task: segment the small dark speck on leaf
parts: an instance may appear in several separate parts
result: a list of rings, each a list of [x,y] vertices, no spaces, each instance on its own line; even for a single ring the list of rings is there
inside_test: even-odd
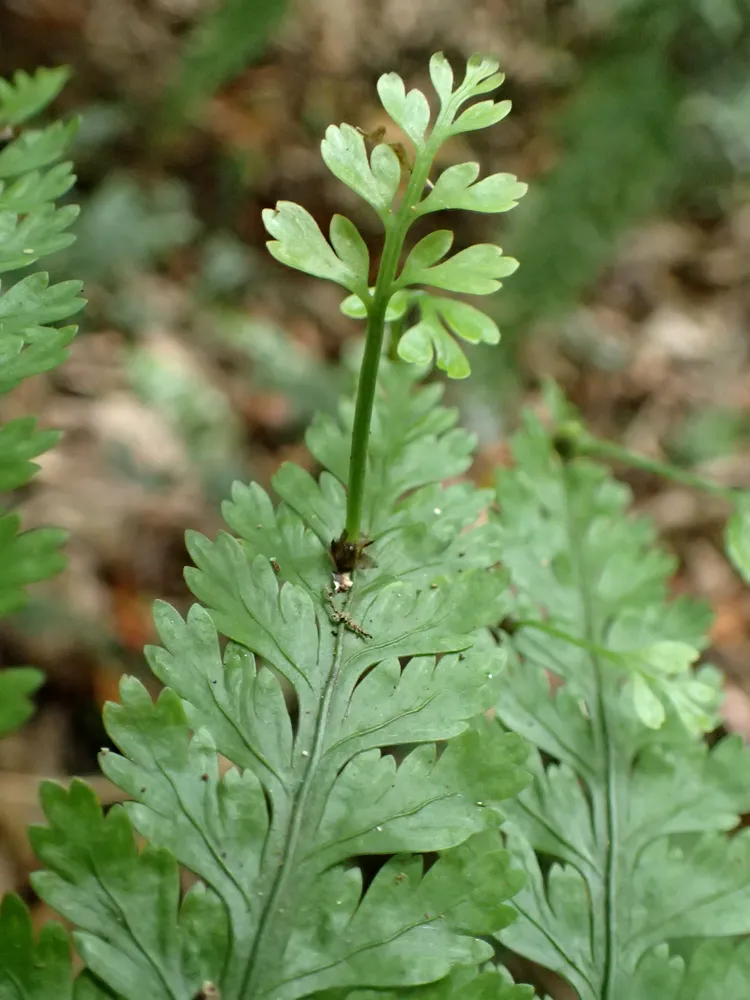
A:
[[[198,992],[195,996],[194,1000],[220,1000],[220,994],[218,988],[211,982],[205,981]]]

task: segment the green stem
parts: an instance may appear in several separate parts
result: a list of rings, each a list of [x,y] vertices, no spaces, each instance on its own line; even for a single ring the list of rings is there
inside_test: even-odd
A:
[[[612,442],[595,438],[577,429],[569,431],[563,430],[559,437],[564,446],[578,456],[586,456],[624,464],[663,478],[687,487],[712,494],[734,502],[742,492],[738,489],[719,485],[671,464],[637,454],[624,447]]]
[[[365,347],[358,385],[352,436],[348,487],[345,537],[355,543],[360,538],[364,497],[368,446],[379,364],[382,355],[386,310],[392,294],[392,288],[406,235],[415,218],[415,208],[420,199],[428,177],[435,154],[442,140],[442,124],[453,110],[449,107],[440,112],[427,144],[417,155],[403,198],[397,212],[386,223],[386,236],[372,299],[369,307]]]
[[[584,639],[579,639],[568,633],[534,619],[521,619],[513,622],[514,628],[518,630],[524,628],[541,632],[552,637],[560,639],[566,643],[577,647],[593,655],[609,659],[616,663],[622,663],[622,655],[614,652],[602,646],[594,644]]]

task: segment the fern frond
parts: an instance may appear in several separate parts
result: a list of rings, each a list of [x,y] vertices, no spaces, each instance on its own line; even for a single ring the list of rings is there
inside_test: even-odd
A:
[[[413,1000],[533,1000],[534,994],[533,989],[526,985],[514,985],[507,971],[501,967],[488,965],[480,971],[461,969],[436,983],[410,990],[407,996]],[[382,991],[361,990],[350,993],[347,1000],[402,1000],[407,994]]]
[[[73,236],[66,231],[78,213],[75,206],[56,207],[54,202],[68,191],[74,180],[70,163],[59,163],[77,123],[56,123],[40,129],[24,129],[0,151],[0,272],[21,270],[72,243]],[[80,282],[69,281],[50,286],[45,273],[34,273],[21,278],[0,295],[0,393],[6,393],[24,379],[60,364],[76,328],[52,326],[81,309]],[[53,528],[21,533],[19,518],[11,512],[0,514],[0,615],[15,610],[24,603],[26,585],[54,574],[64,565],[59,549],[65,534]],[[0,490],[9,491],[28,483],[37,468],[31,460],[50,447],[58,435],[37,429],[34,418],[22,418],[0,427]],[[18,72],[12,82],[0,81],[0,126],[16,127],[41,110],[59,91],[68,76],[64,70],[40,70],[33,76]]]
[[[395,989],[438,981],[456,968],[474,969],[493,954],[484,937],[504,927],[512,915],[504,901],[521,886],[498,834],[499,804],[526,784],[524,741],[476,718],[498,698],[505,657],[485,630],[506,608],[504,574],[496,568],[498,527],[478,529],[486,544],[455,540],[490,499],[463,486],[440,487],[441,480],[467,469],[472,439],[454,427],[456,415],[437,406],[437,387],[414,391],[413,377],[400,368],[385,372],[375,423],[367,512],[373,562],[336,594],[329,550],[343,523],[351,405],[343,406],[340,425],[321,417],[308,434],[311,450],[327,469],[318,480],[287,464],[273,482],[282,502],[276,510],[259,486],[236,487],[224,513],[239,538],[222,533],[214,542],[194,533],[188,540],[195,567],[186,571],[190,587],[206,607],[194,606],[185,621],[169,606],[158,605],[155,618],[163,646],[146,651],[152,670],[167,687],[155,702],[134,678],[123,681],[120,705],[107,706],[105,725],[121,752],[102,756],[102,770],[134,799],[103,817],[86,786],[47,786],[42,797],[50,827],[34,831],[34,845],[50,870],[33,876],[38,893],[79,927],[76,942],[89,968],[126,1000],[191,998],[205,981],[216,985],[222,1000],[292,1000],[325,990]],[[178,863],[194,873],[200,881],[179,901]],[[386,857],[371,873],[361,858]],[[149,842],[139,853],[133,828]],[[425,865],[423,852],[438,852],[434,865]]]
[[[22,998],[26,1000],[72,1000],[73,995],[68,935],[58,923],[47,923],[35,941],[31,922],[27,908],[16,896],[6,895],[0,903],[0,996]]]
[[[706,610],[691,602],[667,598],[673,561],[657,549],[651,524],[628,514],[629,491],[594,463],[558,455],[550,435],[536,418],[530,417],[514,444],[515,467],[498,475],[504,562],[510,573],[515,596],[507,647],[513,650],[497,712],[505,727],[527,737],[537,748],[532,760],[533,784],[508,806],[507,843],[530,877],[515,901],[521,916],[501,937],[505,945],[566,977],[582,1000],[611,1000],[630,995],[632,976],[649,976],[656,960],[643,957],[660,947],[667,979],[676,966],[663,947],[686,938],[732,936],[750,933],[750,838],[745,832],[728,837],[750,806],[750,753],[737,738],[725,738],[709,751],[700,739],[700,729],[710,728],[718,696],[715,676],[708,670],[694,674],[688,664],[705,645]],[[550,399],[559,419],[567,418],[559,399]],[[704,996],[688,987],[674,996]]]
[[[644,957],[622,995],[623,1000],[715,1000],[739,1000],[746,996],[750,977],[750,948],[746,942],[737,945],[731,941],[711,940],[700,944],[686,962],[680,955],[670,955],[666,945],[655,949]]]
[[[68,934],[61,925],[55,922],[47,922],[36,937],[28,909],[16,895],[5,895],[0,902],[0,996],[8,1000],[116,1000],[113,994],[85,970],[74,979],[73,975]]]
[[[0,738],[16,729],[27,720],[33,711],[33,705],[30,699],[43,682],[43,676],[41,672],[31,667],[16,667],[3,670],[0,674]]]

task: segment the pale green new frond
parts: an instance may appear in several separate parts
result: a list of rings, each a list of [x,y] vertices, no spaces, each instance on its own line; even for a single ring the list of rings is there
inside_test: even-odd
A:
[[[427,263],[414,254],[421,248],[418,243],[407,260],[395,287],[401,288],[414,284],[424,284],[454,292],[483,295],[497,291],[503,285],[499,279],[512,275],[519,265],[515,259],[503,256],[502,249],[492,244],[479,244],[463,249],[443,263]],[[447,252],[447,247],[433,259],[438,260]]]
[[[459,209],[489,213],[505,212],[515,207],[528,190],[528,185],[518,181],[514,175],[503,173],[491,175],[478,181],[479,171],[479,164],[473,162],[451,165],[440,174],[429,194],[419,203],[418,210],[419,214],[448,209]]]
[[[471,245],[445,260],[454,236],[445,229],[428,234],[413,247],[399,273],[398,265],[405,238],[413,222],[423,214],[457,208],[487,213],[506,212],[515,206],[528,188],[511,174],[500,173],[478,180],[479,165],[467,162],[447,168],[433,184],[430,178],[437,149],[455,134],[491,126],[507,116],[511,102],[484,100],[465,107],[467,101],[495,90],[505,80],[493,58],[472,55],[467,64],[464,80],[454,89],[453,70],[440,52],[430,60],[430,76],[440,101],[440,111],[433,116],[426,96],[417,89],[408,89],[399,74],[387,73],[378,80],[378,91],[384,110],[415,146],[413,163],[398,142],[372,141],[360,129],[347,124],[329,126],[321,145],[322,157],[333,174],[372,206],[384,224],[385,240],[376,286],[369,287],[369,259],[362,236],[346,219],[347,233],[338,246],[332,222],[330,245],[310,215],[301,207],[284,201],[264,213],[265,226],[274,239],[267,244],[272,255],[289,266],[340,283],[354,293],[342,302],[343,311],[354,318],[382,315],[387,324],[402,318],[411,305],[419,304],[422,318],[398,338],[398,357],[423,369],[433,361],[452,378],[465,378],[471,367],[453,334],[471,343],[497,343],[500,335],[494,322],[466,304],[428,296],[413,286],[425,285],[458,293],[482,295],[494,293],[519,265],[494,244]]]
[[[330,228],[330,243],[326,240],[312,216],[300,206],[290,202],[280,201],[274,209],[264,209],[263,219],[266,229],[275,239],[267,243],[267,247],[274,257],[288,266],[340,284],[352,291],[358,293],[366,291],[369,262],[368,253],[363,239],[354,225],[347,219],[338,215],[333,216]]]
[[[401,359],[421,367],[429,366],[434,356],[439,368],[452,378],[465,378],[472,372],[468,360],[455,339],[454,335],[469,343],[497,343],[500,338],[500,333],[494,321],[484,313],[469,304],[444,297],[433,296],[423,292],[415,292],[410,295],[411,303],[419,309],[419,321],[404,332],[399,340],[397,350]]]
[[[385,319],[388,324],[401,319],[412,309],[419,310],[419,319],[415,324],[406,328],[398,340],[397,351],[400,358],[422,369],[430,365],[434,357],[439,368],[452,378],[465,378],[471,373],[470,365],[455,337],[472,344],[480,343],[495,344],[500,341],[500,332],[494,320],[482,311],[467,303],[442,296],[433,296],[421,290],[400,289],[390,299]],[[349,296],[341,304],[341,311],[353,318],[366,318],[367,308],[358,296]]]
[[[507,116],[511,109],[511,101],[495,102],[488,100],[479,102],[469,107],[458,116],[451,127],[451,133],[456,134],[469,131],[473,131],[489,127],[497,123]]]
[[[50,871],[35,876],[36,891],[80,927],[76,941],[90,969],[126,1000],[194,997],[203,981],[215,984],[223,1000],[294,1000],[324,991],[418,987],[490,959],[494,948],[485,940],[513,918],[505,900],[521,886],[498,832],[504,801],[526,784],[524,741],[480,717],[499,697],[506,657],[486,631],[508,608],[494,525],[462,537],[491,498],[464,485],[440,486],[470,463],[471,437],[455,428],[456,414],[437,406],[439,386],[416,389],[407,369],[385,369],[374,427],[367,503],[373,564],[345,583],[336,573],[328,550],[342,529],[350,405],[342,406],[341,424],[319,419],[308,436],[311,449],[326,470],[318,480],[288,464],[273,481],[282,503],[276,510],[259,486],[236,487],[224,513],[239,537],[188,538],[195,566],[185,574],[201,602],[184,619],[166,604],[157,606],[156,621],[162,645],[146,651],[152,671],[167,686],[156,702],[135,679],[122,681],[121,704],[107,706],[104,723],[121,754],[103,754],[102,770],[133,799],[103,818],[79,783],[68,793],[49,785],[43,794],[49,829],[34,831],[35,847]],[[181,904],[175,881],[178,863],[199,880]],[[362,858],[389,858],[371,874]],[[133,829],[149,843],[140,854],[133,845]],[[136,924],[135,914],[146,906],[154,917]],[[435,864],[425,865],[424,852],[437,853]]]
[[[501,935],[505,945],[559,973],[573,985],[581,1000],[620,999],[629,980],[653,968],[643,956],[665,943],[700,937],[750,934],[750,859],[744,834],[727,838],[750,807],[750,753],[737,738],[723,739],[710,750],[700,741],[700,728],[708,728],[717,697],[713,676],[695,677],[691,664],[706,643],[707,612],[691,602],[670,600],[667,589],[674,562],[657,548],[651,524],[628,513],[629,492],[601,467],[556,449],[554,435],[535,417],[527,416],[525,427],[513,443],[514,465],[498,476],[502,559],[512,581],[514,609],[503,624],[510,660],[496,712],[504,726],[531,740],[540,750],[530,760],[534,781],[504,810],[511,819],[506,843],[530,878],[515,900],[521,917]],[[659,712],[655,718],[633,694],[634,677],[646,684]],[[554,416],[569,417],[559,399],[550,396]],[[695,700],[704,690],[705,710]]]
[[[395,72],[382,75],[378,82],[377,89],[383,106],[394,122],[400,126],[417,147],[423,147],[426,130],[430,120],[430,107],[423,93],[415,88],[407,92],[403,80]]]

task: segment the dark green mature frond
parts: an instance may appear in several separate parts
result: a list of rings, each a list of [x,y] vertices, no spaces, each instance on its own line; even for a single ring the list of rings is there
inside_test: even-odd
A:
[[[629,984],[645,954],[667,942],[696,937],[732,936],[750,933],[750,837],[745,833],[727,837],[750,806],[750,754],[736,738],[725,738],[709,751],[698,734],[711,726],[718,695],[714,675],[693,673],[688,665],[705,644],[706,612],[694,603],[668,600],[668,581],[674,562],[655,547],[651,524],[628,514],[629,492],[596,464],[561,457],[538,419],[530,417],[514,444],[515,467],[498,475],[503,561],[510,573],[515,597],[510,662],[497,712],[504,726],[527,737],[538,749],[532,761],[535,782],[508,806],[507,843],[531,878],[515,901],[522,917],[501,936],[507,946],[565,976],[583,1000],[630,997]],[[689,987],[675,997],[726,996],[691,991]]]
[[[399,367],[384,374],[373,434],[367,515],[374,564],[337,593],[329,550],[343,523],[350,405],[343,406],[341,426],[321,417],[309,431],[309,446],[326,470],[317,481],[296,466],[284,465],[273,482],[282,501],[276,510],[260,486],[236,487],[224,515],[239,536],[188,537],[195,567],[186,571],[191,588],[207,608],[195,606],[184,620],[168,605],[157,606],[156,619],[163,647],[148,650],[149,664],[166,689],[155,702],[134,678],[122,682],[120,705],[107,706],[106,728],[123,753],[102,756],[103,771],[135,800],[102,816],[90,792],[79,783],[68,793],[50,784],[43,796],[49,827],[34,832],[35,848],[50,870],[33,876],[39,894],[80,927],[76,940],[89,968],[127,1000],[193,997],[203,982],[215,983],[223,1000],[292,1000],[325,990],[396,989],[430,983],[492,957],[486,937],[505,926],[512,914],[503,901],[521,886],[498,835],[499,803],[525,785],[523,741],[483,721],[472,722],[498,698],[505,657],[484,631],[507,607],[496,525],[462,536],[491,497],[458,484],[444,489],[439,482],[468,468],[472,438],[455,427],[456,415],[437,406],[437,387],[415,390],[412,377]],[[180,902],[177,864],[195,873],[199,881]],[[373,872],[356,859],[386,857]],[[145,837],[149,847],[137,851],[132,828]],[[438,852],[438,861],[427,867],[423,852]]]
[[[55,200],[67,193],[74,181],[71,164],[60,161],[76,129],[76,121],[66,124],[56,122],[40,129],[24,128],[0,152],[0,272],[24,269],[38,260],[69,245],[75,239],[67,230],[77,214],[76,206],[55,207]],[[75,333],[74,328],[56,329],[50,325],[70,316],[82,307],[79,282],[63,282],[49,287],[46,274],[36,272],[21,279],[0,297],[0,359],[2,363],[1,391],[6,392],[23,378],[43,371],[59,363],[65,357],[64,348]],[[66,72],[61,70],[40,70],[33,78],[19,72],[13,82],[3,81],[0,90],[0,125],[15,126],[36,113],[54,97],[65,82]]]
[[[117,1000],[116,996],[85,969],[74,979],[68,934],[60,924],[48,921],[36,936],[27,906],[16,895],[8,894],[0,902],[0,997],[4,1000]]]
[[[70,954],[67,935],[59,924],[49,923],[44,927],[36,940],[27,908],[16,896],[8,895],[3,898],[0,904],[0,998],[11,1000],[72,1000],[73,996]]]
[[[0,674],[0,738],[18,727],[33,713],[33,705],[30,699],[43,681],[43,676],[41,672],[31,667],[17,667],[3,670]]]
[[[65,231],[78,214],[75,205],[56,209],[55,200],[67,193],[74,181],[71,164],[58,162],[76,126],[55,123],[43,129],[22,129],[0,152],[0,274],[24,270],[44,256],[68,246],[74,237]],[[37,273],[23,277],[0,294],[0,395],[16,387],[22,379],[46,371],[62,361],[76,328],[52,326],[81,308],[80,282],[65,282],[49,287],[47,274]],[[22,901],[10,894],[0,904],[0,997],[7,1000],[104,1000],[104,995],[89,979],[73,984],[67,933],[57,924],[47,924],[35,942],[30,917]],[[66,533],[51,527],[22,532],[19,515],[0,509],[0,616],[16,610],[24,604],[26,587],[59,571],[65,563],[60,548]],[[39,430],[33,417],[16,419],[0,426],[0,493],[8,493],[29,483],[37,468],[33,460],[52,446],[59,436],[55,432]],[[34,76],[19,71],[11,82],[0,79],[0,128],[12,132],[44,108],[57,94],[67,79],[66,70],[39,70]],[[43,681],[43,674],[29,666],[0,671],[0,737],[22,724],[33,711],[31,697]]]
[[[71,164],[59,162],[76,126],[57,122],[41,129],[23,128],[0,152],[0,273],[23,271],[38,260],[69,245],[74,237],[66,231],[78,213],[75,206],[56,207],[55,200],[67,193],[74,181]],[[54,367],[63,360],[76,328],[53,326],[81,308],[80,283],[69,281],[50,286],[46,273],[33,273],[22,277],[0,294],[0,395],[16,387],[23,379]],[[15,513],[0,509],[0,616],[15,611],[25,603],[27,586],[59,571],[65,563],[60,548],[66,533],[51,527],[22,532],[20,519]],[[38,467],[32,460],[56,443],[57,433],[38,429],[34,417],[16,419],[0,427],[0,493],[8,493],[28,483]],[[33,77],[19,71],[11,82],[0,80],[0,128],[14,131],[46,106],[56,95],[68,77],[65,70],[39,70]],[[0,734],[26,719],[32,708],[28,699],[42,680],[36,671],[21,669],[0,673]]]

